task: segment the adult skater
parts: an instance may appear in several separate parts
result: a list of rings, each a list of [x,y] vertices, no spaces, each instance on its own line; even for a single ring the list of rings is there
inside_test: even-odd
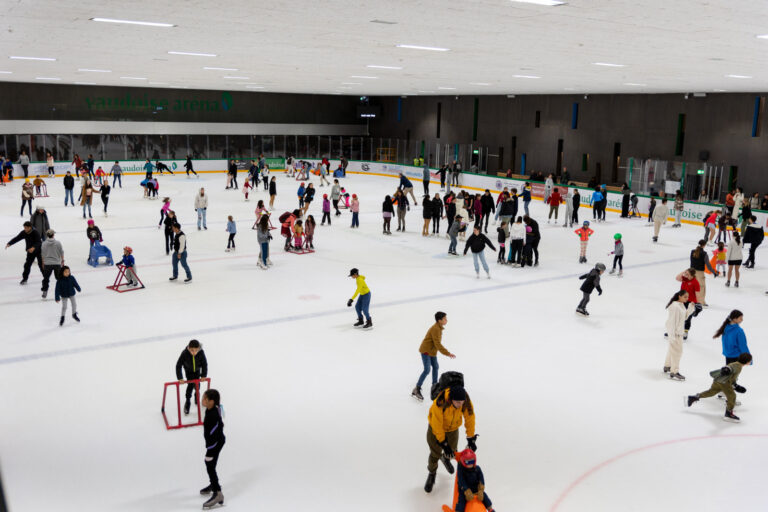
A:
[[[431,201],[432,205],[432,234],[435,236],[439,236],[440,228],[440,220],[443,216],[444,210],[444,206],[439,193],[435,193],[435,194]]]
[[[743,256],[741,237],[735,229],[732,234],[732,238],[728,244],[726,256],[726,260],[728,264],[727,279],[725,285],[729,288],[732,274],[735,270],[735,279],[734,286],[739,288],[740,268],[742,264]]]
[[[738,310],[732,310],[723,323],[713,336],[713,340],[721,336],[722,346],[722,353],[725,358],[726,365],[738,360],[741,353],[750,353],[747,343],[746,337],[741,325],[743,321],[743,313]]]
[[[338,179],[334,179],[332,188],[331,193],[331,199],[333,207],[335,211],[335,216],[340,216],[341,212],[339,209],[338,204],[341,197],[341,188]]]
[[[65,208],[70,202],[74,208],[73,188],[74,190],[75,182],[74,177],[72,176],[70,171],[67,171],[63,179],[63,184],[65,191]]]
[[[672,227],[681,227],[681,218],[684,208],[684,200],[681,191],[677,190],[675,195],[673,204],[675,213],[675,220]]]
[[[109,196],[111,192],[111,188],[107,180],[101,187],[99,192],[104,206],[104,217],[108,216],[107,207],[108,209]]]
[[[689,300],[688,292],[684,290],[680,290],[672,296],[666,308],[668,313],[668,317],[665,325],[667,333],[667,338],[669,343],[663,371],[664,374],[668,374],[669,378],[673,380],[684,381],[685,377],[679,373],[679,365],[683,349],[684,330],[685,322],[689,317],[695,313],[695,307]]]
[[[545,180],[544,189],[544,200],[545,204],[549,204],[549,199],[554,187],[554,183],[552,174],[549,174]]]
[[[145,171],[145,179],[147,180],[152,179],[153,171],[154,167],[153,165],[148,158],[147,158],[143,167]]]
[[[46,162],[48,174],[49,177],[55,177],[55,162],[53,156],[51,152],[47,152],[46,155]]]
[[[80,203],[83,208],[83,218],[86,218],[86,207],[88,211],[88,217],[92,218],[91,206],[93,201],[94,189],[92,184],[89,179],[86,178],[83,185],[81,190]]]
[[[204,511],[215,506],[224,504],[224,498],[219,481],[216,469],[219,456],[226,440],[223,430],[224,426],[220,401],[220,393],[215,389],[209,389],[203,393],[202,405],[206,408],[204,420],[204,435],[206,451],[204,458],[210,485],[200,490],[201,495],[213,494],[203,505]]]
[[[21,189],[21,196],[22,202],[20,212],[20,216],[24,217],[24,209],[26,205],[28,207],[29,215],[32,215],[32,204],[34,197],[33,185],[27,177]]]
[[[479,266],[478,259],[490,280],[491,277],[489,272],[489,268],[484,255],[484,250],[486,245],[494,251],[496,250],[491,241],[481,231],[481,227],[477,225],[473,228],[473,234],[467,239],[463,254],[465,255],[470,248],[472,250],[473,262],[477,278],[479,278]]]
[[[26,151],[22,150],[19,157],[19,164],[21,165],[24,175],[25,178],[29,177],[28,176],[28,169],[30,162],[29,156],[27,155]]]
[[[538,246],[541,239],[541,236],[538,223],[533,219],[526,214],[523,218],[524,222],[527,226],[531,228],[531,239],[530,250],[534,253],[535,259],[534,266],[539,266],[539,257]]]
[[[237,165],[234,160],[230,160],[228,167],[229,182],[226,189],[230,189],[233,188],[237,190],[239,188],[237,182]]]
[[[653,241],[654,243],[658,241],[658,237],[660,229],[662,225],[666,224],[669,213],[669,210],[667,206],[667,199],[662,197],[661,203],[654,208],[651,217],[653,221],[654,230]]]
[[[573,205],[573,196],[575,188],[571,187],[566,191],[564,199],[565,206],[566,208],[564,218],[564,222],[563,227],[566,228],[573,225],[573,214],[574,210]]]
[[[165,164],[159,160],[156,160],[155,166],[157,170],[162,175],[164,171],[169,173],[173,175],[174,174],[170,167]]]
[[[718,370],[711,371],[710,376],[714,378],[711,387],[706,391],[687,396],[685,403],[689,407],[701,398],[710,397],[722,393],[727,399],[725,414],[723,420],[736,423],[740,422],[740,418],[733,413],[733,409],[736,404],[736,397],[735,393],[738,379],[743,367],[752,363],[752,355],[748,353],[739,354],[738,360],[730,363]],[[739,386],[743,393],[746,391],[743,387]]]
[[[443,190],[445,189],[446,177],[446,176],[448,169],[448,164],[443,164],[445,165],[441,166],[438,172],[440,179],[440,189]]]
[[[629,216],[630,200],[631,190],[626,182],[623,182],[621,189],[622,197],[621,218],[628,218]]]
[[[421,387],[431,368],[432,374],[432,385],[434,386],[438,380],[438,372],[439,366],[437,358],[438,351],[452,359],[456,357],[442,345],[442,332],[447,322],[447,314],[439,310],[434,316],[435,322],[427,332],[419,348],[420,353],[423,366],[423,370],[412,392],[412,396],[418,400],[423,402],[423,396],[421,392]]]
[[[402,190],[404,196],[410,194],[414,202],[414,206],[418,205],[417,201],[413,192],[413,185],[403,173],[399,173],[400,180],[398,190]]]
[[[463,386],[453,386],[443,391],[435,400],[429,410],[428,419],[427,442],[430,449],[428,460],[428,476],[424,488],[427,493],[431,492],[435,483],[438,461],[441,461],[450,474],[455,473],[451,462],[458,445],[459,429],[464,421],[468,447],[476,451],[475,416],[473,405]]]
[[[529,205],[532,199],[531,192],[531,186],[529,182],[525,182],[522,191],[522,197],[524,208],[525,216],[529,216]]]
[[[604,273],[606,266],[602,263],[597,263],[593,269],[589,272],[580,276],[579,279],[584,281],[580,288],[583,295],[582,299],[577,307],[576,312],[589,317],[586,307],[590,299],[591,294],[596,288],[599,296],[602,294],[602,290],[600,286],[600,276]]]
[[[453,160],[451,167],[451,182],[448,186],[452,185],[459,186],[459,178],[461,171],[461,164],[457,160]]]
[[[52,273],[58,282],[60,274],[61,269],[64,264],[64,253],[62,245],[59,241],[54,239],[55,231],[52,229],[48,229],[46,235],[46,239],[41,246],[41,250],[43,269],[43,280],[41,289],[42,293],[42,298],[45,299],[49,288],[49,281]]]
[[[580,205],[581,199],[579,191],[576,187],[573,190],[572,203],[572,207],[573,207],[570,228],[574,224],[578,225],[579,221],[578,212]]]
[[[546,202],[549,206],[548,224],[550,222],[553,212],[555,217],[555,222],[557,225],[559,207],[563,199],[557,187],[554,187]]]
[[[428,164],[424,162],[422,173],[423,183],[424,195],[429,195],[429,187],[431,176],[431,172]]]
[[[705,249],[706,244],[706,240],[699,240],[697,247],[690,252],[690,267],[696,270],[695,278],[699,284],[699,289],[696,294],[697,300],[703,307],[708,307],[706,300],[706,281],[705,268],[711,272],[715,277],[719,277],[719,272],[712,268],[709,257]]]
[[[365,281],[365,276],[359,275],[358,268],[352,268],[348,277],[354,278],[356,282],[356,290],[352,298],[348,299],[347,306],[350,307],[357,296],[355,307],[358,319],[352,327],[361,327],[367,329],[372,327],[372,320],[369,311],[371,296],[371,292]],[[363,321],[363,315],[366,319],[365,324]]]
[[[178,277],[178,265],[181,264],[185,271],[186,275],[185,283],[191,282],[192,278],[191,272],[187,263],[187,252],[186,237],[178,223],[175,223],[172,228],[174,235],[174,240],[173,244],[174,250],[172,257],[172,263],[173,274],[169,281],[175,281]]]
[[[592,195],[593,217],[593,221],[599,221],[601,218],[600,208],[601,208],[603,198],[603,194],[600,188],[596,186]]]
[[[429,195],[424,195],[422,201],[422,215],[423,219],[422,236],[426,237],[430,234],[429,230],[432,217],[433,213],[432,206],[432,202]]]
[[[20,283],[22,285],[26,284],[31,270],[32,263],[36,260],[42,275],[43,271],[43,267],[41,253],[41,246],[42,242],[40,234],[33,228],[31,222],[28,221],[23,224],[23,230],[15,237],[8,242],[5,247],[6,249],[23,239],[25,242],[26,258],[23,269],[22,279]]]
[[[186,161],[184,165],[186,171],[186,175],[189,177],[189,173],[191,172],[196,176],[198,176],[196,172],[194,171],[193,166],[192,160],[190,155],[187,155]]]
[[[268,192],[270,197],[269,206],[270,209],[274,208],[273,207],[277,192],[276,191],[276,177],[272,176],[270,179]]]
[[[115,161],[114,165],[111,168],[109,175],[113,177],[113,181],[112,186],[113,188],[118,181],[121,189],[122,187],[122,174],[123,172],[121,166],[119,165],[119,161]]]
[[[94,171],[95,163],[94,159],[92,154],[89,154],[86,163],[87,168],[88,172],[88,176],[90,179],[94,179],[95,177]]]
[[[206,378],[208,373],[208,368],[207,359],[199,341],[193,338],[181,353],[177,361],[175,370],[177,378],[180,383],[188,383],[185,394],[184,415],[189,414],[191,403],[191,396],[194,390],[196,405],[200,406],[198,390],[200,389],[200,383],[187,382]]]
[[[755,252],[762,242],[764,238],[764,232],[762,227],[756,223],[758,219],[753,214],[748,220],[743,239],[744,244],[750,244],[748,257],[744,263],[744,268],[754,268],[755,260]]]
[[[485,189],[484,195],[480,198],[481,210],[481,225],[484,221],[484,231],[487,235],[488,231],[488,225],[491,213],[495,213],[496,209],[494,201],[489,189]]]
[[[402,190],[396,190],[394,200],[397,206],[397,216],[398,226],[397,231],[405,232],[405,219],[407,211],[410,210],[409,202],[405,194]]]
[[[208,197],[206,193],[204,188],[200,188],[199,193],[195,197],[194,206],[197,213],[197,229],[201,231],[201,226],[207,231],[207,218],[206,218],[208,202]]]
[[[45,241],[47,232],[50,228],[50,225],[47,213],[43,205],[38,204],[38,205],[34,213],[31,215],[30,220],[34,229],[41,235],[41,240]]]

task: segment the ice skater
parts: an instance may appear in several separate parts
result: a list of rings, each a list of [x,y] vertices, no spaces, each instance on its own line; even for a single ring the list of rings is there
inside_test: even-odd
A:
[[[232,215],[228,216],[228,221],[226,227],[226,231],[229,234],[228,239],[228,244],[226,250],[226,252],[234,251],[236,249],[235,244],[235,236],[237,232],[236,224]]]
[[[181,265],[184,269],[186,274],[185,284],[191,282],[192,278],[191,272],[186,260],[187,260],[187,250],[186,237],[178,223],[174,223],[172,228],[174,235],[172,259],[173,276],[168,280],[175,281],[178,277],[178,264],[181,263]]]
[[[132,254],[133,250],[130,246],[125,246],[123,249],[123,258],[115,265],[123,265],[125,268],[125,276],[128,281],[127,286],[135,287],[138,286],[138,279],[135,272],[135,259]]]
[[[654,243],[658,241],[659,232],[661,228],[661,226],[667,223],[667,219],[669,215],[669,209],[667,206],[667,201],[666,197],[661,199],[661,204],[656,206],[653,210],[651,217],[653,221],[654,230],[653,241]]]
[[[191,405],[191,397],[194,390],[195,393],[195,402],[199,407],[199,396],[198,391],[200,387],[199,383],[188,382],[206,378],[208,374],[208,365],[206,356],[199,341],[193,338],[181,353],[177,361],[175,369],[177,380],[181,383],[187,383],[185,395],[184,414],[188,416]]]
[[[79,324],[80,320],[77,314],[77,304],[75,298],[76,292],[81,292],[81,288],[73,275],[71,275],[71,269],[67,266],[63,266],[61,270],[61,278],[56,282],[55,293],[55,302],[62,302],[61,315],[59,325],[63,326],[67,309],[67,302],[71,302],[72,312],[72,318]]]
[[[691,325],[692,318],[697,316],[703,310],[703,306],[699,302],[697,295],[701,288],[699,283],[696,278],[697,271],[693,268],[689,268],[676,276],[676,280],[681,283],[680,289],[688,292],[689,298],[689,302],[693,304],[695,308],[695,312],[691,315],[687,317],[685,321],[683,339],[687,339],[689,330]]]
[[[453,354],[442,345],[442,333],[447,323],[447,314],[441,311],[435,312],[435,322],[427,332],[419,348],[420,353],[423,366],[423,370],[411,395],[419,401],[423,401],[423,396],[421,392],[421,386],[429,373],[431,367],[433,387],[438,381],[438,374],[439,366],[436,353],[440,352],[451,359],[457,357]]]
[[[747,224],[744,235],[743,240],[745,244],[750,244],[748,257],[744,263],[744,267],[752,269],[754,268],[755,260],[755,254],[756,250],[763,241],[764,237],[764,232],[762,227],[757,222],[756,216],[751,215],[747,221]]]
[[[579,263],[587,263],[587,259],[586,254],[589,238],[594,232],[589,226],[591,224],[586,219],[583,223],[582,227],[574,231],[579,237],[580,241],[580,252]]]
[[[41,253],[42,237],[33,227],[31,222],[27,221],[23,225],[23,230],[15,237],[8,242],[5,247],[6,249],[23,239],[25,243],[26,259],[23,268],[22,279],[20,285],[26,285],[31,269],[32,263],[37,259],[38,267],[44,276],[42,257]]]
[[[254,188],[248,180],[245,180],[242,189],[243,192],[245,197],[245,201],[249,201],[249,194],[250,190]]]
[[[739,288],[740,268],[742,264],[743,256],[741,238],[738,231],[734,230],[731,239],[728,244],[726,259],[728,264],[727,280],[726,280],[725,286],[730,287],[732,274],[735,270],[735,279],[734,286]]]
[[[162,225],[164,220],[170,208],[171,199],[168,197],[164,197],[162,201],[163,204],[160,210],[160,219],[158,225],[159,230]]]
[[[479,262],[482,263],[483,268],[486,273],[488,279],[492,278],[490,277],[489,268],[484,255],[484,250],[486,245],[491,248],[491,250],[496,251],[496,249],[490,240],[481,231],[482,226],[476,224],[473,229],[473,234],[467,239],[463,253],[465,256],[470,248],[472,252],[474,266],[477,278],[479,278]]]
[[[331,224],[331,217],[330,213],[331,209],[331,203],[329,199],[327,194],[323,194],[322,205],[322,213],[321,226],[325,225],[326,219],[330,227]]]
[[[470,447],[457,454],[456,457],[459,463],[457,466],[457,475],[458,497],[455,512],[464,512],[467,504],[475,499],[482,503],[487,512],[494,512],[491,499],[485,492],[485,485],[483,473],[481,469],[476,463],[476,454]]]
[[[613,274],[616,272],[617,263],[619,268],[618,277],[623,277],[623,266],[624,246],[622,240],[622,236],[620,233],[616,233],[614,236],[615,243],[614,250],[609,253],[610,255],[614,255],[612,270],[608,273]]]
[[[585,316],[589,316],[586,307],[590,299],[591,294],[595,288],[598,292],[598,295],[602,295],[602,290],[600,286],[600,276],[604,273],[606,266],[602,263],[597,263],[591,271],[579,277],[579,279],[584,281],[580,288],[582,292],[583,296],[576,310],[576,312]]]
[[[365,281],[365,276],[360,275],[357,268],[352,268],[348,277],[354,278],[356,282],[356,290],[352,298],[348,299],[347,306],[351,307],[356,298],[355,308],[358,318],[353,327],[361,327],[365,329],[372,328],[372,320],[369,311],[371,296],[371,292]],[[366,319],[364,324],[363,317],[364,315]]]
[[[196,172],[194,171],[193,166],[192,160],[190,155],[187,155],[187,157],[186,161],[184,165],[186,172],[187,177],[189,178],[189,173],[191,172],[196,176],[198,176]]]
[[[673,380],[684,381],[685,377],[679,373],[679,365],[682,354],[686,320],[695,313],[695,306],[689,300],[689,293],[683,289],[675,293],[666,306],[668,317],[665,325],[669,344],[663,369],[663,373]]]
[[[507,235],[508,225],[506,221],[503,221],[500,227],[497,228],[497,241],[499,245],[499,252],[497,260],[497,264],[505,264],[505,250]]]
[[[737,403],[736,399],[737,383],[738,378],[744,366],[752,363],[752,355],[748,353],[739,354],[738,360],[730,363],[720,369],[711,371],[710,375],[713,379],[712,385],[708,390],[692,395],[687,396],[685,402],[688,407],[702,398],[710,397],[722,393],[726,398],[726,408],[723,420],[736,423],[740,422],[740,418],[733,413],[733,409]],[[739,386],[741,394],[746,391],[743,387]]]
[[[204,510],[210,509],[215,506],[224,504],[224,498],[216,470],[220,453],[225,443],[226,439],[223,431],[224,427],[220,399],[220,393],[215,389],[209,389],[203,393],[202,404],[206,409],[204,421],[204,435],[206,450],[204,461],[209,479],[210,485],[200,490],[201,495],[213,494],[203,505]]]
[[[352,217],[351,228],[359,228],[359,202],[358,198],[356,194],[352,194],[351,204],[350,207],[350,212],[352,213]]]

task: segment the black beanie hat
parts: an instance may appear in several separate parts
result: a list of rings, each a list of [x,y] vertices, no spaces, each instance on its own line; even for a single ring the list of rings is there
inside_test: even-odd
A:
[[[460,386],[454,386],[450,388],[450,392],[449,396],[452,401],[461,401],[466,400],[466,393],[464,387]]]

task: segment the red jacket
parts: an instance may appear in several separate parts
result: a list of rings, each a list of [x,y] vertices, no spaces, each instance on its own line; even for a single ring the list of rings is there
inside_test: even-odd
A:
[[[696,292],[700,291],[700,286],[698,282],[695,278],[691,279],[687,279],[683,276],[680,289],[688,292],[689,296],[689,301],[693,303],[698,303]]]
[[[590,236],[595,232],[592,229],[583,227],[573,231],[578,235],[579,235],[581,241],[588,241]]]
[[[547,203],[547,204],[556,206],[562,203],[562,197],[559,192],[553,192],[549,197]]]

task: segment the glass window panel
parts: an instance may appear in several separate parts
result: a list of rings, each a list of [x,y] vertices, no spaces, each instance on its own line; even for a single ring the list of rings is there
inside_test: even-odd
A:
[[[274,156],[274,136],[262,136],[262,152],[266,158],[270,158]]]
[[[89,155],[93,155],[98,151],[96,151],[100,145],[100,135],[71,135],[73,158],[76,153],[84,161],[88,160]]]
[[[121,160],[125,158],[125,143],[124,136],[120,135],[103,135],[102,140],[103,160]]]
[[[5,139],[5,135],[0,135],[0,155],[6,156],[6,150]]]
[[[57,149],[58,153],[57,160],[70,161],[72,160],[72,141],[71,136],[67,135],[57,135]]]
[[[125,140],[127,151],[128,159],[137,160],[143,160],[146,158],[145,153],[145,145],[146,141],[144,135],[126,135]]]
[[[168,135],[169,151],[169,158],[173,160],[184,160],[188,154],[187,139],[187,135]]]
[[[285,156],[286,158],[290,156],[296,156],[297,152],[297,136],[291,135],[286,137],[286,145]]]
[[[209,141],[209,158],[219,158],[228,159],[226,141],[226,136],[222,135],[208,135]]]
[[[251,137],[247,135],[228,135],[229,152],[230,158],[243,159],[243,160],[252,158],[251,151]]]
[[[147,135],[147,155],[153,162],[157,160],[167,159],[167,136],[161,135]]]
[[[56,135],[45,134],[40,136],[41,140],[40,144],[44,146],[46,156],[49,151],[56,160],[58,152],[56,142]]]
[[[257,158],[263,152],[262,147],[262,135],[253,135],[252,138],[252,146],[253,158]]]
[[[309,137],[305,135],[298,135],[297,138],[297,147],[295,157],[300,158],[304,158],[308,157],[309,153],[308,142]]]
[[[31,161],[40,162],[45,162],[44,136],[40,135],[30,135],[30,146],[28,154]]]
[[[207,145],[207,135],[189,135],[189,143],[191,155],[194,159],[205,159],[209,158],[208,154]]]
[[[9,135],[5,135],[5,146],[2,152],[4,153],[6,157],[11,159],[14,162],[18,160],[18,143],[17,138],[15,134],[11,134]]]

